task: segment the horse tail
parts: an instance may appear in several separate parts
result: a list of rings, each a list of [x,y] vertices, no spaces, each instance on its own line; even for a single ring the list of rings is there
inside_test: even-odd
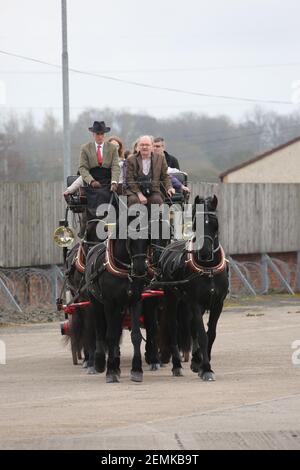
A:
[[[73,347],[79,352],[83,350],[85,353],[90,350],[94,348],[95,342],[95,335],[94,320],[92,312],[90,306],[85,308],[77,308],[76,311],[72,314],[72,318],[70,328],[69,336],[71,340]]]
[[[191,325],[192,313],[189,307],[181,300],[178,304],[176,315],[177,329],[177,343],[179,350],[183,353],[190,352],[192,343],[191,330]],[[171,336],[170,329],[171,327],[169,315],[164,305],[160,311],[159,319],[158,342],[160,353],[162,363],[168,363],[171,356]]]
[[[169,328],[169,323],[165,305],[163,303],[159,305],[158,316],[158,327],[157,340],[159,351],[160,359],[163,364],[167,364],[171,358],[171,353],[170,344],[171,340]]]

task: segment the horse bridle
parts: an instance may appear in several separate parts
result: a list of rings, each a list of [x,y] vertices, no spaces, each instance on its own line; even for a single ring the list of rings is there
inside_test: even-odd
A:
[[[204,214],[204,225],[210,224],[209,223],[209,218],[211,217],[217,220],[216,211],[208,210],[207,207],[207,202],[204,198],[204,210],[202,213]],[[209,236],[211,235],[203,235],[204,240],[207,239],[211,241],[212,251],[212,253],[216,253],[220,248],[220,243],[217,244],[219,245],[215,248],[214,249],[215,241],[218,237],[219,233],[218,229],[217,231],[214,236],[214,237]],[[196,215],[198,212],[198,214],[202,212],[200,212],[195,211],[195,215],[193,219],[193,223],[194,225]]]

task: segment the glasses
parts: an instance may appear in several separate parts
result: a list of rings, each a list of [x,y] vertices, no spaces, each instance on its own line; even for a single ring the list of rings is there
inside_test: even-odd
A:
[[[139,144],[141,148],[142,147],[149,147],[152,145],[148,144]]]

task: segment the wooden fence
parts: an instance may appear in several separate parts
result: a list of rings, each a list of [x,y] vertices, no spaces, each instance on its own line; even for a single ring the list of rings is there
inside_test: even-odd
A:
[[[219,214],[220,238],[225,249],[228,254],[271,253],[300,251],[300,184],[288,184],[282,183],[278,184],[264,183],[253,184],[237,183],[227,184],[193,184],[192,189],[192,197],[196,194],[210,195],[215,193],[219,200]]]
[[[59,219],[64,217],[64,213],[65,203],[62,195],[63,191],[63,182],[52,183],[48,182],[41,182],[39,183],[5,183],[0,185],[0,267],[9,267],[36,266],[62,263],[62,255],[61,250],[53,243],[53,233],[58,224]]]
[[[215,193],[219,200],[219,209],[220,238],[227,254],[271,253],[300,251],[300,184],[222,184],[196,183],[192,185],[192,200],[194,195],[208,196]],[[62,195],[63,191],[63,182],[52,183],[42,182],[40,183],[2,183],[0,187],[0,267],[42,266],[40,265],[58,264],[62,262],[62,251],[55,246],[53,240],[53,233],[58,224],[59,219],[64,217],[65,202]]]

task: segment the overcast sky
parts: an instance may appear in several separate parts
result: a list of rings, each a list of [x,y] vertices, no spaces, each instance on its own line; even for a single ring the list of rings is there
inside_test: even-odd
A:
[[[300,77],[299,30],[300,0],[212,0],[208,1],[192,0],[109,0],[67,0],[68,12],[68,32],[69,66],[87,72],[97,72],[112,77],[160,87],[175,88],[191,92],[265,100],[292,101],[293,91],[292,86]],[[254,105],[247,102],[206,97],[140,87],[128,84],[70,72],[70,98],[71,116],[75,117],[83,109],[90,106],[99,107],[109,106],[115,109],[125,109],[132,112],[143,111],[158,117],[165,117],[185,111],[205,112],[211,115],[226,114],[237,120]],[[61,65],[61,0],[0,0],[0,50]],[[0,113],[12,109],[19,113],[32,109],[38,121],[47,110],[52,110],[59,117],[62,113],[61,75],[59,69],[9,56],[0,53]],[[299,104],[260,104],[267,109],[273,109],[283,113],[299,109]]]

